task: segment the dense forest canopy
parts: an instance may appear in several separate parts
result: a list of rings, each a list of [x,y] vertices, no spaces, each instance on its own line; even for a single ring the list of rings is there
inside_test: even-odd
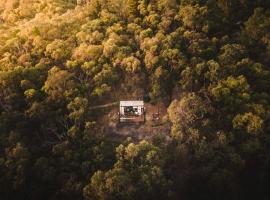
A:
[[[270,165],[270,0],[264,0],[4,0],[0,0],[0,199],[73,199],[119,200],[168,199],[176,200],[211,199],[269,199]],[[102,113],[92,111],[89,107],[117,101],[122,98],[141,98],[146,95],[152,103],[164,102],[167,107],[167,115],[163,120],[170,124],[170,140],[157,135],[153,140],[114,139],[106,136],[103,131],[107,124],[97,123]]]

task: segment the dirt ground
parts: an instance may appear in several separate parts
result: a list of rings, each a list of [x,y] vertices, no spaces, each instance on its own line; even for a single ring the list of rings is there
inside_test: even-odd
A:
[[[103,115],[98,122],[99,125],[103,127],[103,133],[110,137],[114,137],[121,138],[125,139],[129,137],[135,140],[140,140],[144,139],[149,140],[156,136],[160,136],[168,140],[171,138],[169,137],[170,131],[170,125],[167,120],[167,110],[163,103],[161,103],[154,105],[145,102],[146,118],[146,122],[141,124],[127,123],[119,123],[118,117],[119,107],[115,106],[111,108]]]

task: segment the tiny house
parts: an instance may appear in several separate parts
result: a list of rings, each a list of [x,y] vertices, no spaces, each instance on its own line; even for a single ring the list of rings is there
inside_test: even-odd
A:
[[[145,113],[144,102],[142,101],[120,101],[119,114],[119,122],[125,122],[136,123],[140,123],[145,121]]]

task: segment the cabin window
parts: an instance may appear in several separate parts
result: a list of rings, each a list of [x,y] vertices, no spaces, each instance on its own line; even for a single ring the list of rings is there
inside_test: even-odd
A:
[[[124,114],[128,116],[137,115],[139,115],[138,111],[138,107],[126,106],[128,107],[124,107]]]

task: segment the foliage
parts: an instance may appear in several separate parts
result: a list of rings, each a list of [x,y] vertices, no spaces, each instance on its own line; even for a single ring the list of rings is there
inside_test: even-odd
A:
[[[0,0],[0,199],[200,199],[270,199],[268,188],[270,178],[269,169],[270,75],[270,1],[253,0],[65,0]],[[114,138],[104,134],[108,127],[107,121],[102,121],[104,113],[94,111],[88,108],[125,99],[143,99],[143,96],[151,97],[151,102],[162,102],[168,106],[168,121],[170,126],[171,134],[159,140],[124,141],[120,138]]]

